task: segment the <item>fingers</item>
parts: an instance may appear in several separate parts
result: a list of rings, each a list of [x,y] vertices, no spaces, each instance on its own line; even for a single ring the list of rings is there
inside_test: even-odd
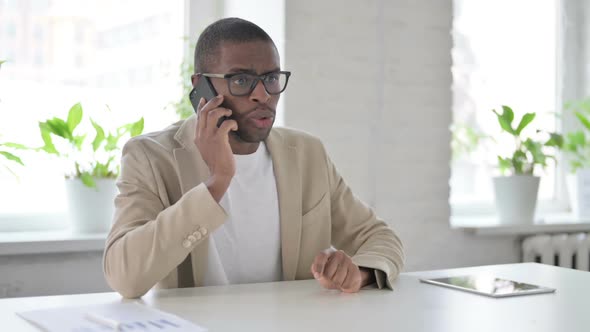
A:
[[[229,119],[224,121],[223,122],[219,128],[219,132],[222,133],[224,133],[223,137],[228,137],[227,134],[231,131],[237,131],[238,129],[237,121]]]
[[[201,112],[201,110],[206,103],[206,101],[204,97],[201,97],[197,106],[197,116],[199,119]]]
[[[207,124],[205,130],[208,134],[212,135],[216,133],[218,128],[217,125],[222,117],[228,117],[232,114],[231,110],[225,108],[219,107],[219,108],[208,111],[206,121],[203,117]]]
[[[329,256],[330,256],[328,252],[324,251],[323,251],[316,256],[313,263],[312,264],[312,273],[316,279],[320,279],[324,272],[324,267],[328,260]]]
[[[196,137],[199,137],[215,135],[218,129],[217,125],[222,117],[229,117],[232,113],[232,111],[223,107],[220,107],[223,101],[223,95],[219,95],[206,102],[204,98],[199,99],[199,103],[197,106],[197,116],[198,118],[196,132]],[[237,123],[233,122],[236,124],[225,128],[224,132],[227,133],[231,130],[237,130]]]
[[[357,292],[360,290],[361,282],[361,276],[359,268],[355,265],[351,264],[348,268],[347,276],[341,286],[341,290],[344,292],[351,293]]]
[[[219,95],[206,102],[203,106],[205,99],[201,97],[197,110],[198,118],[205,121],[198,121],[202,124],[202,128],[207,128],[209,124],[207,120],[209,112],[217,108],[222,104],[223,100],[223,95]]]
[[[317,255],[312,265],[311,269],[314,276],[324,288],[332,288],[339,289],[344,292],[356,292],[360,291],[361,277],[360,271],[357,265],[353,263],[351,258],[347,254],[340,250],[338,251],[325,251]]]
[[[201,110],[205,103],[205,98],[201,97],[197,106],[197,121],[195,137],[200,137],[205,127],[205,125],[204,121],[201,121]]]
[[[345,281],[349,272],[350,266],[349,264],[340,264],[337,269],[336,272],[332,278],[332,282],[334,286],[341,289],[343,284]]]
[[[333,280],[337,272],[341,265],[343,265],[344,261],[345,255],[342,251],[337,251],[333,253],[332,253],[329,258],[327,263],[325,264],[323,276],[328,279]]]

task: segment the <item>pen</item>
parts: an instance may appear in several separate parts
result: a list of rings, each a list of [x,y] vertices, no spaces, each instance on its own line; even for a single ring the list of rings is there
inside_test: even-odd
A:
[[[121,323],[115,320],[97,314],[91,313],[86,313],[85,315],[85,319],[101,325],[104,326],[112,328],[116,331],[119,331]]]

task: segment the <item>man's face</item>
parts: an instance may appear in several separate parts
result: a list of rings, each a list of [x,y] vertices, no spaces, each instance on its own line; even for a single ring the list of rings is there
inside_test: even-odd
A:
[[[232,110],[231,118],[237,122],[238,126],[237,136],[244,142],[255,143],[263,141],[269,134],[275,119],[277,104],[281,95],[269,95],[265,89],[263,84],[260,80],[254,89],[248,96],[234,96],[230,93],[226,79],[216,78],[209,78],[217,93],[224,96],[223,106]],[[218,57],[208,65],[207,72],[218,74],[247,73],[259,75],[280,70],[280,62],[278,53],[273,44],[267,41],[253,41],[243,43],[225,42],[221,43],[218,49]]]

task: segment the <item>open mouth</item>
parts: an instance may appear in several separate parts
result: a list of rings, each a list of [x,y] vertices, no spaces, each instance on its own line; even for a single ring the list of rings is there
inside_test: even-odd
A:
[[[261,129],[266,129],[271,128],[275,117],[275,113],[271,110],[267,108],[258,108],[252,112],[249,117],[256,128]]]
[[[258,117],[256,118],[252,118],[253,122],[254,122],[255,126],[262,129],[271,127],[273,122],[274,117]]]

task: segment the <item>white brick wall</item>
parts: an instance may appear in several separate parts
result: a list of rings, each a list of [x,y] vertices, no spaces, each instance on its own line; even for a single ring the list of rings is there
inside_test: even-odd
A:
[[[397,1],[377,0],[371,1],[300,0],[286,2],[286,68],[294,72],[285,99],[285,122],[287,126],[305,130],[322,138],[333,160],[356,194],[374,207],[399,232],[406,247],[407,257],[407,270],[411,270],[515,262],[519,259],[518,243],[514,237],[481,238],[450,230],[449,221],[450,133],[448,129],[451,122],[451,48],[452,0],[431,0]]]

